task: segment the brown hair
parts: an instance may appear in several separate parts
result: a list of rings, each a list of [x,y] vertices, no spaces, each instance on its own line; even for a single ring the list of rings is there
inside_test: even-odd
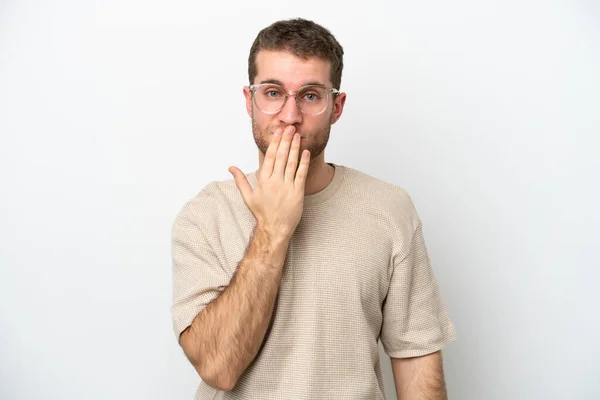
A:
[[[338,89],[340,88],[343,65],[343,48],[335,38],[330,31],[315,22],[300,18],[278,21],[261,30],[252,44],[248,60],[248,72],[250,85],[252,84],[257,74],[256,59],[259,50],[288,51],[298,57],[305,59],[312,57],[316,57],[330,61],[331,68],[330,77],[333,87]]]

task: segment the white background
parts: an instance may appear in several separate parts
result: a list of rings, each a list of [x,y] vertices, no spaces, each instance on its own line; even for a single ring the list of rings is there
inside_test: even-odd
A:
[[[444,350],[446,377],[451,400],[600,399],[600,325],[599,296],[600,200],[600,7],[596,1],[373,1],[359,3],[315,1],[200,2],[196,1],[0,1],[0,399],[191,399],[199,380],[176,344],[170,320],[171,282],[170,227],[181,206],[211,181],[231,178],[226,168],[233,164],[250,173],[258,161],[243,98],[249,48],[259,30],[276,20],[300,16],[314,20],[331,29],[346,50],[342,89],[349,94],[344,116],[333,128],[325,159],[357,169],[405,188],[412,196],[422,221],[431,259],[459,339]],[[388,364],[385,375],[389,393],[393,391]]]

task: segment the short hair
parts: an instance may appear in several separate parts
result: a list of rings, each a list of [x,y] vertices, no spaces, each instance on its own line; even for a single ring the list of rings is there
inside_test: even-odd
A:
[[[256,58],[259,50],[278,51],[287,51],[300,58],[306,59],[310,57],[317,57],[331,62],[330,79],[334,88],[340,89],[343,65],[343,48],[329,30],[312,21],[300,18],[277,21],[260,31],[252,44],[248,60],[248,72],[250,85],[252,84],[257,74]]]

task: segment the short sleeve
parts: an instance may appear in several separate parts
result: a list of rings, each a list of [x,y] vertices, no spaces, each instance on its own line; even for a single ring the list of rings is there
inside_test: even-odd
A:
[[[456,339],[456,333],[443,302],[437,282],[432,270],[423,235],[421,223],[419,221],[413,233],[408,254],[393,267],[389,288],[383,307],[383,321],[380,339],[385,351],[390,357],[400,358],[421,356],[435,352],[441,349],[448,343]]]
[[[171,309],[174,332],[178,341],[181,333],[189,326],[197,315],[226,288],[230,280],[230,276],[223,267],[206,236],[210,234],[210,230],[206,228],[208,222],[202,220],[203,216],[188,204],[180,211],[172,225],[172,287],[173,301]]]

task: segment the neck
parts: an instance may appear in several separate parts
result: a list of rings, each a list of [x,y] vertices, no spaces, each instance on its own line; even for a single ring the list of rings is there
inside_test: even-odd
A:
[[[305,185],[305,196],[311,195],[317,193],[326,188],[333,179],[334,175],[334,167],[326,163],[324,159],[324,151],[319,156],[310,161],[308,172]],[[259,150],[259,167],[255,175],[258,177],[264,160],[264,156]]]

